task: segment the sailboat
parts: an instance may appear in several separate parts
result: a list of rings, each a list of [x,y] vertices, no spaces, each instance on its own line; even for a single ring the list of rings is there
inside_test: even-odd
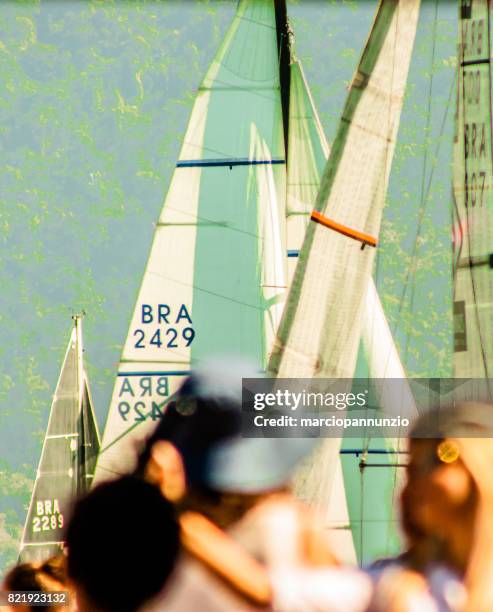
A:
[[[82,315],[74,315],[74,322],[50,411],[49,420],[21,542],[19,558],[20,562],[38,562],[58,553],[63,549],[63,533],[73,499],[88,490],[91,485],[100,444],[98,430],[93,408],[87,373],[84,365],[82,331]]]
[[[493,340],[491,334],[491,306],[493,299],[490,198],[492,183],[491,51],[490,47],[491,9],[486,0],[459,1],[459,33],[453,181],[453,206],[454,374],[456,378],[489,378],[493,365]],[[373,378],[404,378],[405,374],[384,318],[374,316],[380,307],[376,293],[361,260],[354,269],[348,252],[337,262],[337,257],[344,248],[337,246],[338,237],[327,238],[334,251],[317,245],[317,226],[310,226],[301,254],[299,268],[296,272],[271,363],[272,372],[304,375],[341,376],[338,363],[325,363],[324,358],[340,357],[349,344],[353,343],[343,360],[344,376],[351,377],[355,371],[357,327],[362,330],[367,367]],[[341,138],[341,151],[329,159],[315,210],[311,221],[356,242],[360,240],[363,251],[374,244],[368,238],[377,238],[378,231],[366,231],[373,220],[378,230],[378,208],[383,202],[396,132],[402,97],[387,89],[389,103],[387,112],[380,110],[384,129],[389,130],[384,158],[371,156],[384,175],[382,192],[378,190],[358,199],[360,218],[354,225],[341,222],[340,214],[350,214],[344,201],[344,210],[339,207],[337,182],[352,177],[341,191],[350,203],[352,188],[360,189],[363,179],[358,178],[358,154],[352,158],[353,168],[343,167],[352,154],[371,148],[375,124],[360,121],[359,126],[367,135],[359,134],[359,149],[344,139],[349,125],[354,126],[356,114],[348,118],[354,108],[351,104],[351,95],[371,113],[371,100],[364,102],[363,97],[371,84],[371,74],[360,68],[368,52],[388,62],[386,71],[395,86],[399,78],[405,78],[417,22],[419,2],[380,3],[375,21],[356,75],[348,99],[336,139]],[[330,500],[328,514],[350,515],[348,525],[340,521],[341,536],[339,549],[347,559],[353,548],[358,548],[358,557],[374,558],[379,549],[371,543],[381,535],[388,540],[388,533],[379,533],[378,525],[386,523],[375,503],[367,514],[363,509],[364,469],[368,493],[383,508],[394,506],[403,464],[398,458],[404,447],[396,441],[390,441],[385,448],[373,451],[388,460],[373,465],[366,460],[372,450],[366,441],[362,444],[342,445],[344,466],[342,479],[336,468],[338,441],[328,441],[310,467],[305,486],[311,493],[316,505],[326,506],[327,496]],[[324,264],[329,273],[323,277],[340,283],[339,306],[321,308],[320,328],[337,332],[335,340],[308,343],[300,360],[300,330],[295,327],[313,316],[314,304],[331,300],[331,287],[325,286],[326,294],[317,296],[316,280],[311,281],[307,271],[321,275]],[[353,305],[364,309],[356,316],[338,320],[334,312],[345,310],[343,285],[348,281],[347,270],[351,279],[355,269],[360,273],[358,286],[353,286],[349,293]],[[384,48],[394,32],[399,35],[393,48],[396,54],[403,53],[397,47],[402,44],[406,50],[399,60]],[[408,388],[402,406],[411,413],[415,410],[412,395]],[[321,486],[320,469],[333,476],[333,485]],[[375,471],[368,488],[368,468],[389,468]],[[391,495],[384,495],[389,474],[392,482]],[[361,292],[366,282],[368,288],[365,302],[362,307]],[[344,269],[344,283],[338,274],[337,263]],[[354,470],[354,460],[347,455],[355,455],[360,464]],[[383,361],[379,352],[386,356],[384,369],[378,363]],[[355,321],[352,331],[343,325]],[[406,24],[398,21],[407,11]],[[362,473],[359,483],[356,474],[358,467]],[[392,113],[391,98],[397,103]],[[386,547],[386,542],[381,542],[381,553]],[[393,25],[387,20],[396,18]]]
[[[491,310],[493,302],[493,285],[491,273],[493,267],[491,201],[493,156],[492,151],[492,137],[493,121],[491,106],[492,87],[491,56],[491,27],[492,11],[490,3],[485,0],[458,0],[458,44],[456,80],[456,97],[451,209],[452,215],[452,266],[454,351],[452,361],[454,378],[459,379],[455,399],[474,399],[474,385],[460,389],[463,379],[486,379],[486,385],[478,384],[477,392],[492,399],[492,391],[489,379],[493,371],[493,338],[491,332]],[[365,471],[367,494],[363,490],[363,476],[360,492],[356,484],[356,478],[348,479],[351,461],[346,455],[345,478],[346,498],[353,507],[351,514],[359,518],[360,526],[353,530],[353,541],[359,549],[357,557],[362,558],[364,549],[368,548],[367,560],[376,558],[366,535],[370,530],[376,533],[375,510],[375,491],[383,492],[378,480],[390,473],[395,479],[390,500],[395,505],[396,494],[405,463],[402,459],[402,445],[394,445],[378,451],[388,461],[373,464],[367,461],[368,443],[357,449],[361,458],[361,472]],[[376,342],[367,336],[364,340],[368,364],[373,365],[378,362],[378,348],[382,341]],[[353,506],[364,499],[372,501],[373,509],[365,515],[363,511],[356,512]],[[397,359],[392,359],[394,365],[386,375],[397,378],[405,377],[404,371],[399,371]],[[386,331],[373,318],[374,338],[381,338],[386,335]],[[367,325],[371,308],[367,302],[363,326]],[[373,470],[375,478],[367,480],[372,467],[385,468]],[[344,443],[342,453],[351,452]],[[448,111],[448,103],[444,111],[444,122]]]
[[[178,160],[156,229],[147,265],[121,356],[97,465],[95,481],[101,481],[132,470],[142,443],[192,366],[212,354],[241,354],[254,360],[260,368],[265,367],[281,314],[286,286],[287,259],[284,251],[286,180],[286,152],[288,148],[289,62],[286,8],[284,0],[240,0],[231,25],[198,90]]]
[[[395,364],[400,364],[381,310],[381,306],[370,279],[374,249],[377,245],[379,229],[419,11],[419,2],[384,2],[379,4],[371,31],[347,98],[337,134],[322,180],[315,207],[312,212],[269,365],[271,374],[280,378],[353,378],[363,324],[366,320],[366,339],[371,357],[370,323],[377,312],[385,350]],[[303,474],[302,495],[323,511],[325,523],[339,530],[338,550],[346,560],[356,559],[355,542],[362,538],[364,517],[360,516],[358,521],[348,520],[347,496],[358,496],[355,485],[360,480],[357,475],[346,470],[343,479],[339,465],[340,440],[328,439],[322,445]],[[393,367],[392,372],[373,366],[371,373],[380,377],[405,373],[402,367]],[[365,530],[366,539],[378,539],[381,533]]]
[[[103,480],[131,470],[142,442],[193,363],[216,352],[242,352],[266,367],[283,308],[286,285],[290,285],[330,151],[300,61],[296,58],[292,33],[288,25],[285,3],[268,0],[243,0],[198,92],[171,185],[156,230],[150,256],[121,357],[96,472],[96,480]],[[346,558],[355,561],[354,525],[348,514],[341,461],[320,460],[310,480],[297,488],[305,500],[323,507],[325,527],[333,530],[346,544]],[[386,330],[390,352],[396,353],[374,286],[370,281],[368,292],[369,315],[368,334],[380,320],[380,329]],[[386,3],[373,30],[376,41],[391,25],[392,13]],[[365,56],[371,69],[371,54],[379,51],[372,46]],[[355,342],[358,346],[361,333],[356,330]]]
[[[241,0],[231,26],[198,91],[178,161],[162,211],[120,361],[97,468],[97,481],[132,470],[141,444],[193,364],[214,353],[242,352],[278,376],[353,377],[362,336],[368,367],[373,377],[405,377],[371,277],[372,258],[375,251],[420,3],[381,1],[350,91],[329,160],[329,150],[300,61],[295,56],[284,2],[269,0]],[[457,131],[470,139],[457,138],[455,198],[457,203],[456,278],[456,364],[472,346],[484,363],[479,335],[486,313],[477,305],[490,302],[486,279],[490,255],[484,238],[470,239],[490,224],[480,198],[489,187],[489,133],[485,133],[471,101],[488,95],[485,48],[472,52],[489,16],[485,2],[463,3],[461,11],[468,26],[462,29],[463,49],[462,82],[469,98],[459,99],[464,118]],[[359,498],[358,456],[345,444],[328,440],[299,485],[299,494],[324,511],[324,526],[335,531],[345,559],[360,557],[365,537],[373,554],[382,532],[366,526],[367,517],[353,515],[351,508]],[[390,521],[392,499],[385,501],[385,521]],[[292,286],[284,316],[286,287]],[[273,356],[269,357],[281,318]],[[457,365],[457,372],[468,375],[463,366]],[[387,356],[379,365],[379,350]],[[400,448],[389,444],[390,453]],[[358,451],[366,445],[353,443]],[[477,134],[473,145],[473,123]]]

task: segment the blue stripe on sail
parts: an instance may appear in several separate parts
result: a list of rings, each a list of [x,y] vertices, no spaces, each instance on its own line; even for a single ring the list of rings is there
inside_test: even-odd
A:
[[[299,250],[288,250],[287,253],[287,257],[299,257]]]
[[[178,168],[193,167],[209,167],[213,166],[218,167],[224,166],[232,168],[234,166],[264,165],[286,164],[284,159],[259,160],[244,158],[223,158],[221,159],[188,160],[179,160],[176,166]]]
[[[171,375],[182,376],[188,375],[191,371],[173,371],[147,372],[144,371],[140,372],[118,372],[117,375],[119,377],[145,376],[162,376]]]

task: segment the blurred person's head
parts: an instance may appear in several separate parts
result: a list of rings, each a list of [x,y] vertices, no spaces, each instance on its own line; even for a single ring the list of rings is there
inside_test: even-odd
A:
[[[149,439],[139,461],[137,473],[158,486],[165,497],[184,510],[198,510],[219,525],[225,527],[236,521],[261,499],[274,492],[286,490],[296,464],[313,448],[313,441],[301,438],[247,438],[242,436],[242,378],[259,378],[258,369],[248,361],[233,357],[200,364],[185,381]]]
[[[410,442],[410,458],[407,470],[407,482],[402,492],[401,504],[403,526],[417,565],[435,561],[444,562],[460,572],[465,572],[470,560],[475,540],[478,536],[477,524],[480,508],[486,504],[492,514],[493,480],[491,476],[493,461],[493,420],[493,405],[476,403],[462,403],[439,411],[439,438],[424,438],[430,419],[427,414],[416,423]]]
[[[447,439],[412,440],[410,444],[410,458],[407,470],[407,482],[403,490],[401,499],[403,528],[410,544],[419,555],[441,557],[463,569],[467,552],[464,547],[471,539],[477,505],[477,487],[464,459],[468,445],[458,445],[456,440]],[[443,459],[442,454],[449,452],[450,458]],[[456,458],[451,457],[456,454]]]
[[[77,502],[67,529],[66,540],[68,551],[68,573],[76,589],[80,612],[133,612],[159,592],[163,587],[174,566],[178,550],[178,527],[174,518],[172,506],[165,500],[156,487],[144,481],[131,477],[124,477],[118,480],[99,485]]]
[[[7,591],[22,591],[41,592],[46,593],[58,591],[68,591],[67,583],[66,560],[64,554],[57,555],[59,556],[52,557],[41,563],[21,563],[12,568],[5,577],[2,587]],[[55,606],[33,606],[16,604],[12,609],[18,612],[29,612],[33,611],[48,612],[51,610],[68,610],[69,606],[67,601],[67,605]]]

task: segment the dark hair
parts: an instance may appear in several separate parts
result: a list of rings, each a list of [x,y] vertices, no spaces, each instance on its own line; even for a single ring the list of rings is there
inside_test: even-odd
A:
[[[11,569],[5,578],[5,586],[10,591],[21,591],[48,592],[56,590],[63,590],[67,581],[64,555],[60,555],[49,559],[40,565],[29,562],[20,564]],[[40,612],[48,612],[54,609],[53,606],[49,607],[43,606],[37,606],[30,609]]]
[[[68,550],[68,574],[83,591],[93,605],[108,612],[134,612],[146,601],[159,592],[173,569],[179,546],[179,533],[171,505],[162,496],[158,489],[152,485],[134,477],[127,476],[98,486],[76,504],[67,530],[66,539]]]
[[[206,483],[209,466],[209,456],[208,451],[217,443],[226,439],[238,436],[241,429],[241,414],[239,410],[233,410],[227,401],[196,399],[186,396],[184,391],[182,397],[168,404],[166,411],[158,423],[156,428],[146,442],[145,446],[139,457],[135,475],[139,477],[144,477],[146,467],[150,458],[152,446],[159,440],[169,441],[177,448],[183,460],[188,485],[194,488],[207,489]]]
[[[42,572],[56,581],[63,585],[67,584],[67,560],[65,555],[62,553],[55,556],[51,557],[44,562],[40,568]]]
[[[160,440],[173,441],[174,439],[176,430],[180,428],[183,417],[176,410],[176,405],[174,401],[167,404],[164,415],[161,417],[153,431],[146,441],[139,455],[137,465],[134,474],[136,477],[143,478],[145,475],[145,471],[151,456],[151,450],[156,441]]]

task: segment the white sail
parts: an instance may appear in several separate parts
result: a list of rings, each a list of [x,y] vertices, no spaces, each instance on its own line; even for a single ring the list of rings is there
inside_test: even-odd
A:
[[[493,175],[491,91],[492,87],[491,64],[492,57],[490,36],[491,28],[491,7],[487,0],[472,0],[459,3],[459,46],[457,92],[456,127],[454,142],[453,195],[454,302],[454,375],[461,378],[480,377],[492,378],[493,374],[493,336],[491,332],[491,318],[493,310],[493,219],[492,215],[493,197]]]
[[[20,562],[38,562],[60,552],[63,548],[64,532],[71,505],[76,496],[85,492],[89,487],[93,477],[97,454],[99,450],[99,437],[83,357],[81,316],[74,316],[74,324],[53,398],[48,425],[20,547]]]
[[[419,12],[419,1],[384,1],[380,3],[370,35],[351,87],[317,200],[305,238],[269,366],[270,372],[280,378],[352,378],[360,339],[365,297],[372,267],[374,248],[377,244],[381,218]],[[327,439],[320,447],[303,474],[303,487],[311,502],[320,507],[330,499],[341,440]]]
[[[264,315],[265,363],[267,362],[281,318],[286,294],[286,264],[284,256],[284,245],[281,235],[282,222],[280,216],[281,206],[278,201],[277,192],[271,165],[257,165],[256,170],[256,187],[259,201],[265,203],[265,206],[260,206],[258,210],[259,258],[262,266],[261,275],[261,284],[263,296],[265,303]],[[256,142],[257,153],[253,152],[253,156],[260,155],[265,158],[269,155],[266,143],[258,141],[258,134],[251,140]]]
[[[300,61],[294,58],[291,65],[290,96],[289,150],[287,173],[287,234],[289,273],[291,279],[319,188],[322,175],[329,153],[329,149],[307,81]],[[363,342],[370,375],[374,379],[389,379],[388,385],[382,380],[378,392],[384,413],[395,414],[396,409],[404,415],[416,415],[414,400],[396,347],[372,278],[370,278],[366,295],[362,328]],[[335,464],[331,463],[330,456],[321,456],[316,471],[311,473],[308,465],[301,468],[295,480],[295,491],[299,497],[312,504],[318,502],[318,516],[321,526],[330,530],[332,539],[340,557],[349,563],[356,563],[356,556],[346,494],[346,488],[340,458],[334,458]],[[325,487],[325,474],[333,474],[333,489],[320,491],[320,486]],[[403,450],[402,440],[387,440],[387,446],[393,450]],[[393,381],[396,377],[404,380],[401,386],[396,386]],[[359,486],[350,488],[352,494],[359,490]],[[392,490],[398,494],[399,487],[391,485]],[[392,471],[389,475],[392,482],[396,477]],[[310,482],[307,478],[311,474],[315,482]],[[360,458],[353,456],[358,463]],[[387,478],[382,484],[388,484]],[[367,529],[364,537],[368,537]]]
[[[369,369],[370,376],[380,387],[376,389],[381,408],[387,416],[399,416],[407,419],[411,422],[417,418],[418,413],[414,397],[390,329],[375,286],[372,279],[368,284],[365,300],[365,307],[363,316],[362,335],[365,353]],[[397,440],[389,441],[390,445],[395,449],[400,448],[402,444]],[[394,381],[399,379],[403,384],[396,385]]]
[[[329,154],[329,148],[300,60],[294,58],[291,64],[290,79],[289,136],[287,175],[286,223],[288,266],[288,279],[291,283],[312,210],[314,208],[323,173]]]
[[[291,283],[294,274],[299,253],[316,199],[330,150],[308,84],[301,61],[293,56],[290,79],[289,146],[287,174],[287,236],[288,276]],[[341,463],[339,457],[315,454],[315,458],[311,457],[305,465],[301,466],[294,478],[294,490],[296,495],[315,510],[321,528],[330,530],[332,542],[341,559],[349,563],[356,563],[356,557],[351,535],[349,515]],[[333,481],[332,487],[326,488],[327,474]],[[317,459],[317,470],[313,471],[310,464]],[[292,39],[292,52],[295,43]]]
[[[139,448],[193,363],[214,354],[238,353],[253,359],[262,367],[265,363],[270,349],[270,340],[279,317],[279,292],[283,290],[283,256],[276,254],[284,225],[276,215],[276,206],[284,212],[285,188],[285,160],[277,29],[278,7],[272,0],[241,0],[230,28],[199,89],[178,161],[155,233],[153,244],[120,362],[95,477],[100,481],[133,469]]]
[[[360,335],[361,314],[379,229],[417,22],[419,1],[394,2],[389,0],[381,3],[368,41],[351,87],[317,200],[316,210],[309,225],[276,343],[271,368],[278,376],[314,376],[352,377]]]

